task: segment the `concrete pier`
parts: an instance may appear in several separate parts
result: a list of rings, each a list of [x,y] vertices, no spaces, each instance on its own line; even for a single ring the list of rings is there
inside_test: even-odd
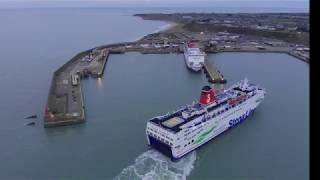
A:
[[[211,63],[207,61],[209,60],[205,59],[203,67],[203,69],[207,77],[209,82],[212,83],[219,83],[223,84],[227,82],[225,78],[224,80],[222,73],[221,75],[220,71]]]
[[[112,53],[108,50],[107,49],[103,49],[99,57],[97,57],[97,61],[91,63],[96,63],[93,65],[91,65],[91,69],[88,70],[90,71],[92,76],[95,77],[102,77],[106,64],[108,60],[109,54]]]
[[[45,110],[44,121],[44,127],[54,127],[66,125],[76,124],[85,122],[85,109],[84,100],[81,87],[81,78],[85,77],[84,72],[88,72],[93,75],[101,76],[109,53],[106,49],[93,49],[78,54],[56,71],[54,73],[52,80],[51,85],[48,96],[47,105]],[[71,79],[75,77],[79,77],[80,78]]]
[[[185,36],[181,33],[178,33],[171,37],[171,34],[149,35],[142,39],[134,42],[128,42],[118,43],[101,46],[79,53],[53,73],[53,75],[47,101],[44,118],[44,127],[54,127],[81,123],[85,122],[85,105],[81,87],[81,79],[88,77],[89,75],[94,78],[102,77],[106,65],[110,54],[116,54],[128,52],[139,52],[143,54],[183,53],[184,42],[188,40],[189,36]],[[206,53],[231,52],[276,52],[287,53],[309,63],[309,57],[298,51],[297,51],[290,47],[268,47],[262,50],[252,46],[243,46],[236,48],[222,48],[218,46],[206,48]],[[226,80],[218,69],[206,59],[203,68],[210,83],[226,83]]]

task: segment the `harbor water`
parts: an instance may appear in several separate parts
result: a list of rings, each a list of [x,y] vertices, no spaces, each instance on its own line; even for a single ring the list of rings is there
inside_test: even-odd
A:
[[[142,55],[136,52],[110,56],[103,78],[94,79],[90,78],[82,80],[87,122],[79,125],[49,129],[43,129],[42,117],[53,71],[78,52],[96,46],[113,42],[130,41],[167,25],[163,22],[144,21],[119,11],[110,11],[102,9],[54,9],[48,10],[31,9],[27,10],[0,10],[0,21],[3,25],[0,31],[0,40],[1,63],[0,70],[0,118],[2,125],[0,129],[0,179],[156,179],[309,179],[309,65],[285,54],[269,53],[221,53],[209,55],[209,61],[217,66],[227,80],[227,84],[215,88],[226,88],[245,77],[265,88],[267,92],[265,99],[252,116],[239,125],[175,163],[154,150],[148,148],[146,144],[145,129],[147,120],[155,116],[167,113],[192,102],[198,100],[202,86],[208,85],[204,74],[190,72],[186,67],[181,54]],[[34,113],[38,114],[35,126],[25,126],[24,123],[32,121],[23,118]]]

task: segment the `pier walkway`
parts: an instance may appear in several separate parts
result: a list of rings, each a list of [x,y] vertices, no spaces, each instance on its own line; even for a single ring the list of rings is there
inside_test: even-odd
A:
[[[44,123],[44,127],[54,127],[66,125],[76,124],[85,122],[85,110],[84,101],[81,86],[81,78],[85,78],[89,73],[93,76],[102,76],[103,71],[109,52],[105,49],[93,49],[80,53],[74,57],[66,63],[56,71],[54,73],[52,80],[51,85],[48,96],[47,105],[45,110]]]
[[[223,76],[217,68],[211,63],[206,59],[205,59],[203,67],[205,73],[207,77],[209,82],[214,83],[220,83],[222,84],[227,82],[223,77]]]

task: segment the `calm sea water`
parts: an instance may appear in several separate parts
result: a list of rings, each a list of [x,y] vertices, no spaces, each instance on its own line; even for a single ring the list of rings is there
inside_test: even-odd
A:
[[[106,127],[110,135],[117,134],[122,138],[113,139],[109,141],[121,157],[110,155],[110,159],[117,159],[121,158],[121,162],[129,164],[117,177],[127,179],[134,179],[142,176],[163,179],[185,177],[189,179],[308,179],[309,175],[308,143],[309,115],[309,65],[285,54],[263,53],[221,53],[208,56],[210,61],[218,66],[228,80],[225,88],[246,77],[253,82],[257,83],[266,88],[267,95],[265,100],[248,120],[204,146],[188,156],[178,163],[171,163],[170,160],[151,150],[147,150],[144,129],[148,118],[165,113],[183,105],[188,104],[199,97],[199,93],[203,85],[207,84],[204,75],[192,73],[186,69],[182,56],[172,55],[142,55],[134,53],[129,54],[112,56],[108,64],[105,76],[102,80],[96,81],[89,80],[83,84],[86,93],[95,94],[97,96],[88,96],[86,102],[92,103],[87,109],[101,126]],[[123,67],[117,72],[113,71],[114,67]],[[103,110],[95,107],[104,106]],[[112,117],[111,122],[105,122]],[[126,133],[118,133],[119,130]],[[128,133],[132,136],[123,135]]]
[[[89,170],[99,167],[101,173],[105,174],[109,171],[105,165],[98,163],[99,159],[86,157],[92,153],[84,147],[98,149],[98,143],[94,143],[93,139],[100,139],[102,136],[92,137],[85,133],[83,128],[77,126],[50,130],[44,130],[42,118],[52,75],[55,70],[80,51],[104,44],[123,41],[132,41],[146,34],[155,31],[168,23],[161,22],[145,21],[120,11],[110,11],[102,9],[12,9],[10,10],[0,10],[0,20],[1,24],[0,33],[0,119],[1,123],[0,130],[0,179],[15,178],[41,179],[46,178],[60,177],[71,178],[99,176],[99,173]],[[39,117],[34,128],[23,125],[31,120],[25,120],[24,117],[36,113]],[[103,148],[104,155],[110,153],[107,148]],[[83,158],[90,158],[91,163]],[[84,143],[92,141],[92,145]],[[87,139],[80,136],[88,136]],[[79,162],[80,159],[87,162]],[[112,164],[109,160],[107,164]]]
[[[219,179],[309,179],[309,65],[298,60],[286,54],[261,53],[223,53],[210,56],[210,61],[216,64],[217,66],[228,80],[227,86],[234,83],[242,78],[246,77],[251,81],[257,83],[266,88],[267,93],[265,99],[257,109],[253,115],[237,127],[219,137],[207,146],[202,148],[197,151],[197,159],[191,179],[215,177]]]
[[[0,11],[0,21],[2,25],[0,32],[0,50],[1,54],[0,79],[0,118],[2,125],[0,129],[0,179],[61,179],[139,179],[146,177],[165,179],[181,178],[196,179],[308,179],[309,175],[308,143],[309,123],[309,66],[285,54],[230,53],[214,54],[209,56],[210,61],[216,64],[228,80],[226,87],[245,77],[267,89],[267,95],[265,100],[248,120],[199,149],[177,163],[172,163],[165,157],[155,151],[147,149],[145,135],[145,124],[148,119],[175,109],[198,99],[201,86],[208,84],[203,74],[192,73],[186,69],[182,55],[142,55],[138,53],[129,53],[122,55],[112,55],[106,67],[104,77],[100,79],[87,79],[82,82],[86,104],[87,122],[81,125],[51,129],[43,129],[42,116],[53,71],[79,51],[103,44],[122,41],[130,41],[166,25],[166,23],[141,20],[119,11],[108,11],[101,9],[65,9],[37,10],[12,10]],[[34,127],[23,126],[26,121],[23,117],[36,112],[39,116]]]

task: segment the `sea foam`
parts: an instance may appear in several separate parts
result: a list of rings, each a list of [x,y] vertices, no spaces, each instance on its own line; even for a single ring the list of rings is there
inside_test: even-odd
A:
[[[189,154],[181,159],[177,162],[172,162],[169,158],[154,150],[148,150],[136,158],[134,164],[133,164],[122,170],[120,174],[113,179],[116,180],[139,180],[185,180],[186,178],[191,172],[194,166],[194,162],[196,161],[196,153],[195,151]]]

